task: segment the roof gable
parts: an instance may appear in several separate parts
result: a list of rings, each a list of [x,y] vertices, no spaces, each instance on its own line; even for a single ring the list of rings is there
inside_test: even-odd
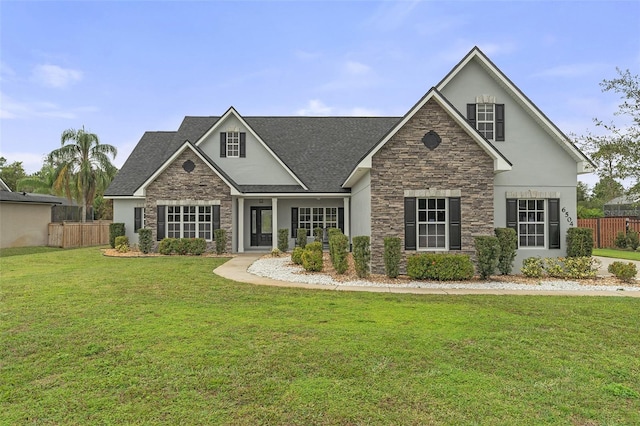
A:
[[[358,181],[372,166],[372,158],[428,101],[432,100],[442,107],[453,120],[493,159],[494,165],[494,172],[499,172],[511,170],[511,164],[502,153],[479,133],[434,87],[424,95],[386,135],[362,157],[343,184],[343,187],[350,187]]]
[[[578,166],[577,173],[589,173],[595,171],[595,166],[587,156],[579,150],[563,132],[498,68],[476,45],[436,86],[437,91],[441,91],[472,61],[479,63],[489,76],[499,83],[525,110],[576,162]]]
[[[213,163],[199,148],[195,146],[189,141],[185,141],[180,148],[175,151],[161,166],[157,168],[155,172],[140,185],[136,190],[133,195],[137,197],[146,197],[146,187],[168,168],[186,149],[191,149],[231,190],[231,195],[238,195],[240,192],[236,183]]]

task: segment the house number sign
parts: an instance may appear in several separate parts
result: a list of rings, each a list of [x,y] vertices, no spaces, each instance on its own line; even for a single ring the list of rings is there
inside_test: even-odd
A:
[[[563,207],[562,210],[567,221],[570,225],[572,227],[574,226],[574,222],[572,218],[572,217],[569,216],[569,213],[565,207]]]

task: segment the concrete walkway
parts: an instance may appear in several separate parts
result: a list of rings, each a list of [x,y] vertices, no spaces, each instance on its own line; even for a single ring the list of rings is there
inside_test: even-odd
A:
[[[440,289],[418,288],[399,288],[391,285],[384,287],[370,287],[339,285],[335,286],[279,281],[251,274],[247,270],[250,265],[266,253],[243,253],[236,256],[217,268],[213,272],[222,277],[236,281],[257,285],[265,285],[281,287],[316,289],[323,290],[356,291],[393,293],[467,295],[478,294],[505,295],[544,295],[567,296],[599,296],[640,297],[640,291],[615,291],[611,290],[593,291],[559,291],[512,290],[468,289]],[[609,275],[607,271],[608,265],[617,259],[596,257],[603,263],[599,273]],[[640,262],[635,262],[638,269],[640,272]]]

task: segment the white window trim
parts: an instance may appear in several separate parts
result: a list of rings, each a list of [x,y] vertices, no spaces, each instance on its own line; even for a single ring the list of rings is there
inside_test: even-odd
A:
[[[486,139],[491,141],[495,141],[496,128],[495,111],[495,103],[484,102],[482,103],[476,103],[476,128]],[[481,115],[480,107],[491,106],[491,120],[480,120],[480,113]],[[491,131],[492,137],[486,136],[486,130],[480,130],[481,124],[489,124],[489,123],[493,126]],[[488,111],[483,111],[484,115],[488,113]]]
[[[549,214],[548,201],[546,198],[518,198],[517,200],[518,204],[516,213],[518,218],[517,225],[517,240],[518,250],[544,250],[548,249],[549,243],[548,218]],[[519,212],[520,214],[519,206],[519,202],[522,201],[534,200],[532,201],[538,201],[542,200],[544,203],[543,208],[544,206],[543,238],[544,246],[522,246],[520,243],[520,227]],[[530,222],[522,222],[527,224]]]
[[[322,226],[319,226],[323,229],[332,228],[338,228],[339,221],[338,216],[338,207],[298,207],[298,228],[301,229],[301,224],[309,223],[310,227],[311,228],[307,228],[307,236],[309,237],[313,235],[313,231],[316,226],[313,226],[321,223],[318,221],[314,220],[314,212],[317,208],[321,210],[322,220]],[[327,209],[334,209],[335,221],[327,221]],[[303,214],[303,210],[305,210],[305,216],[307,215],[306,210],[308,213],[309,220],[300,220]]]
[[[416,251],[429,252],[444,252],[449,251],[449,197],[435,196],[429,197],[416,197]],[[444,247],[420,247],[420,224],[434,224],[434,222],[422,221],[419,220],[419,201],[422,199],[428,200],[431,199],[445,199],[445,219],[444,223],[445,229],[445,242]],[[435,224],[442,224],[442,222],[435,222]]]
[[[213,216],[213,205],[178,204],[174,204],[166,207],[168,207],[165,212],[165,223],[166,229],[165,233],[168,238],[202,238],[206,241],[214,241]],[[195,222],[184,222],[184,209],[187,207],[195,207]],[[208,213],[211,217],[211,221],[199,222],[200,208],[210,207],[210,212]],[[200,232],[199,228],[201,223],[210,223],[210,238],[200,237]],[[184,225],[187,224],[195,224],[195,237],[185,237],[185,232]],[[180,212],[178,215],[180,221],[169,221],[169,214],[175,215],[177,213],[170,213],[169,211],[171,207],[180,207]],[[170,225],[174,225],[179,224],[178,236],[170,235],[176,233],[175,229],[170,231]]]
[[[226,154],[227,158],[240,158],[240,131],[226,131]],[[232,153],[235,152],[235,154]]]

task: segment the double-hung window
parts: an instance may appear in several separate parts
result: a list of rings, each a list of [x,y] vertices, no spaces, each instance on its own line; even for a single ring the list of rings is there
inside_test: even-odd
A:
[[[246,157],[246,134],[247,133],[235,130],[220,132],[220,158],[242,158]]]
[[[477,129],[487,140],[494,141],[505,141],[505,105],[491,102],[479,102],[472,104],[467,104],[467,119],[471,125]]]
[[[521,248],[541,248],[560,249],[560,241],[559,204],[559,199],[524,199],[507,199],[507,226],[515,230],[518,237],[518,246]]]
[[[305,229],[308,237],[312,235],[313,229],[318,228],[326,229],[331,228],[338,228],[343,230],[344,224],[344,209],[337,207],[293,207],[291,214],[291,223],[292,235],[294,238],[298,229]]]
[[[461,250],[461,205],[459,197],[445,197],[437,196],[424,198],[416,197],[405,197],[404,204],[405,250]]]
[[[240,147],[240,139],[239,132],[232,131],[227,133],[226,139],[227,143],[226,147],[227,151],[227,157],[239,157]]]

